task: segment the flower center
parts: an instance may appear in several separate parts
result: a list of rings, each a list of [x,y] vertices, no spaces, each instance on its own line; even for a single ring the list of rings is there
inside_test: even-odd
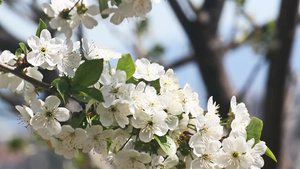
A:
[[[81,5],[77,4],[76,6],[77,12],[79,15],[86,13],[88,9],[86,8],[85,4],[81,3]]]
[[[63,9],[59,14],[59,18],[60,16],[61,18],[66,20],[69,19],[70,19],[71,15],[69,15],[70,10],[67,8]]]
[[[53,113],[51,111],[47,111],[46,113],[46,117],[49,117],[47,118],[53,117]]]
[[[234,158],[238,158],[240,156],[238,152],[233,152],[232,157]]]
[[[45,53],[47,49],[46,47],[42,47],[41,52]]]
[[[203,160],[207,160],[211,158],[208,154],[203,154],[202,157]]]
[[[111,106],[111,112],[116,112],[117,110],[117,108],[113,106],[112,108]]]

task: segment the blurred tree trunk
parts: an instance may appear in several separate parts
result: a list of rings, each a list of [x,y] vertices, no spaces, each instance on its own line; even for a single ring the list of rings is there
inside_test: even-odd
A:
[[[270,62],[269,72],[266,91],[265,100],[264,115],[265,113],[264,121],[263,140],[265,140],[268,146],[273,152],[276,157],[280,160],[283,155],[282,151],[283,129],[284,128],[283,123],[285,119],[284,115],[285,113],[284,106],[287,86],[286,86],[290,70],[290,61],[291,51],[293,44],[295,30],[297,23],[299,0],[282,0],[281,5],[279,16],[277,22],[277,29],[274,41],[276,42],[276,46],[268,51],[267,57]],[[267,158],[265,161],[266,163],[264,168],[271,169],[279,168],[279,166],[271,160]],[[287,167],[282,166],[283,169]]]
[[[194,56],[196,61],[199,66],[199,69],[201,73],[209,96],[213,96],[216,102],[221,105],[219,111],[222,117],[226,119],[229,108],[229,100],[233,93],[227,76],[224,69],[223,60],[224,53],[220,45],[221,43],[218,38],[217,33],[219,19],[221,14],[224,3],[224,0],[206,0],[203,5],[200,11],[194,11],[197,19],[190,19],[188,18],[178,2],[179,1],[173,0],[168,1],[185,31],[190,41],[192,47],[194,51]]]

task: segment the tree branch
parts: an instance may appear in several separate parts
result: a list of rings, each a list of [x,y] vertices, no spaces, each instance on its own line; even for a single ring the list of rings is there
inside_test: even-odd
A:
[[[57,92],[54,86],[49,85],[51,84],[45,83],[43,82],[35,79],[31,77],[30,77],[23,73],[21,69],[15,68],[2,63],[0,63],[0,69],[4,70],[5,71],[9,72],[13,74],[30,83],[36,87],[38,88],[42,88],[42,89],[50,91]]]
[[[186,57],[181,57],[183,58],[169,65],[164,65],[165,69],[168,70],[170,68],[174,69],[175,68],[182,66],[185,64],[189,63],[190,62],[195,61],[195,57],[192,55],[190,55]]]
[[[191,25],[191,21],[187,18],[184,12],[180,6],[177,0],[171,0],[167,1],[169,2],[176,16],[183,27],[185,30],[187,34],[190,30]]]

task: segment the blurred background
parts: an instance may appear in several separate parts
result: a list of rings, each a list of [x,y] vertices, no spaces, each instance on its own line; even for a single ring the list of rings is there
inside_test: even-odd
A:
[[[298,169],[300,164],[300,105],[299,85],[300,69],[300,31],[299,0],[162,0],[153,4],[153,7],[146,20],[130,19],[125,20],[118,26],[114,25],[107,19],[101,19],[101,15],[97,16],[98,26],[92,30],[88,30],[83,27],[77,28],[73,34],[73,40],[78,40],[82,37],[86,37],[90,41],[102,46],[112,48],[117,52],[126,53],[131,53],[135,59],[145,57],[166,67],[174,69],[182,87],[188,82],[198,94],[201,106],[205,109],[207,100],[212,95],[220,106],[219,111],[223,118],[227,116],[230,98],[234,95],[238,98],[238,102],[245,102],[250,114],[260,118],[264,121],[264,126],[262,138],[277,157],[278,162],[276,163],[265,156],[265,169]],[[8,90],[0,90],[0,169],[46,169],[54,168],[58,169],[81,168],[101,168],[101,161],[92,154],[81,154],[77,159],[67,160],[55,154],[42,139],[37,136],[19,120],[19,116],[14,106],[22,104],[22,97],[13,94]],[[45,0],[4,0],[0,8],[0,50],[16,51],[19,42],[25,42],[29,36],[34,35],[40,18],[47,22],[49,18],[42,12],[41,7]],[[44,78],[46,82],[52,79],[45,71]],[[50,31],[56,36],[65,37],[52,30]],[[89,0],[90,5],[98,1]]]

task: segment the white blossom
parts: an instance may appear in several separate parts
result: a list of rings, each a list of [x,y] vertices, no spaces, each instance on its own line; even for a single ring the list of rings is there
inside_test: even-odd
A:
[[[107,14],[114,13],[110,21],[113,23],[118,25],[119,24],[126,18],[135,17],[139,17],[143,19],[145,19],[146,14],[151,11],[152,7],[152,5],[151,0],[138,0],[140,1],[132,0],[123,0],[121,4],[119,4],[118,8],[109,8],[103,11],[102,14]]]
[[[116,72],[111,75],[105,74],[100,77],[100,81],[103,85],[104,86],[100,89],[104,97],[105,102],[101,103],[105,106],[103,107],[108,107],[112,105],[114,105],[119,102],[122,103],[128,103],[132,102],[132,100],[130,96],[134,89],[134,84],[126,84],[126,73],[125,71],[117,70]]]
[[[70,11],[71,9],[75,4],[76,3],[72,0],[51,0],[51,4],[45,3],[43,5],[43,10],[51,19],[49,23],[49,24],[51,27],[51,28],[59,30],[57,31],[65,34],[67,38],[70,38],[72,34],[72,29],[69,22],[70,22],[71,17],[70,19],[72,13],[75,13],[72,11],[73,12]]]
[[[108,48],[102,48],[99,46],[93,43],[88,43],[87,39],[86,38],[82,38],[82,44],[84,55],[88,60],[97,59],[104,59],[104,61],[109,61],[113,59],[118,59],[122,57],[121,53],[115,52],[112,49]]]
[[[146,164],[151,162],[151,158],[149,154],[145,153],[141,153],[135,150],[123,150],[116,153],[113,159],[114,159],[113,164],[114,164],[116,168],[121,169],[146,169],[145,163]]]
[[[66,108],[62,107],[58,107],[60,103],[60,101],[58,97],[50,95],[46,99],[44,103],[42,100],[35,100],[31,102],[30,106],[34,113],[34,116],[31,118],[30,123],[33,127],[36,130],[42,128],[48,129],[47,130],[48,134],[51,135],[57,134],[61,132],[61,124],[58,122],[63,122],[68,120],[69,118],[69,112]]]
[[[111,137],[112,135],[112,131],[111,129],[107,130],[103,130],[102,126],[98,125],[94,125],[90,127],[89,127],[86,129],[87,133],[87,139],[84,144],[82,152],[86,153],[92,150],[93,149],[96,153],[104,155],[107,154],[107,138]]]
[[[153,139],[154,135],[155,134],[159,136],[162,136],[166,134],[168,130],[168,126],[165,122],[166,114],[164,113],[154,113],[151,115],[148,114],[143,112],[140,112],[140,113],[136,115],[136,119],[133,118],[132,121],[132,125],[136,128],[140,128],[139,137],[143,142],[149,142]]]
[[[216,162],[221,145],[221,142],[217,140],[212,140],[208,142],[204,141],[200,141],[197,145],[193,145],[193,151],[197,156],[197,158],[192,161],[191,164],[191,169],[214,169],[218,168]]]
[[[73,13],[71,17],[70,24],[71,28],[73,28],[77,27],[82,23],[86,28],[91,29],[96,26],[98,25],[98,24],[97,20],[92,17],[100,13],[98,5],[92,5],[88,6],[86,0],[82,0],[77,3],[75,8],[74,8],[76,12]]]
[[[250,153],[249,149],[247,146],[245,138],[241,136],[240,136],[236,138],[232,137],[229,137],[223,140],[222,145],[222,150],[219,155],[217,160],[217,164],[221,167],[228,169],[249,169],[249,168],[253,163],[254,165],[254,160]]]
[[[231,127],[232,129],[230,133],[230,136],[235,137],[243,136],[245,139],[247,136],[246,128],[250,122],[250,116],[246,107],[244,103],[241,103],[237,104],[236,102],[236,98],[234,97],[232,97],[231,102],[231,109],[234,114],[234,119],[231,124]]]
[[[129,105],[124,103],[117,103],[114,105],[109,106],[111,107],[106,108],[101,104],[98,105],[96,111],[100,116],[100,120],[102,125],[105,126],[110,126],[112,125],[114,121],[116,121],[118,125],[122,128],[129,124],[129,120],[128,116],[131,115],[132,115],[132,113],[129,108]]]
[[[30,89],[33,85],[30,83],[21,78],[10,73],[8,75],[10,83],[10,87],[12,92],[15,92],[19,94],[24,93],[24,91]],[[23,70],[24,74],[35,79],[39,81],[42,81],[43,75],[38,71],[38,67],[28,67]]]
[[[171,156],[170,156],[165,159],[161,156],[157,156],[153,157],[151,164],[152,165],[152,169],[170,169],[174,167],[178,164],[179,160],[177,156],[175,155]]]
[[[132,77],[134,77],[138,79],[144,79],[147,81],[154,81],[158,79],[165,73],[164,68],[164,67],[156,63],[150,63],[149,59],[143,58],[141,59],[136,60],[135,64],[136,66],[136,70]]]
[[[265,154],[265,153],[267,149],[266,143],[263,141],[261,141],[254,145],[255,140],[254,139],[253,137],[252,139],[248,140],[247,143],[248,147],[250,150],[250,154],[253,158],[254,159],[254,163],[251,167],[251,169],[253,168],[257,169],[258,168],[262,168],[264,165],[264,159],[263,161],[262,155]]]
[[[28,107],[24,105],[22,106],[17,105],[17,106],[14,107],[19,111],[19,112],[22,116],[21,119],[22,119],[27,123],[29,124],[31,119],[33,116],[33,111]]]
[[[176,91],[180,89],[179,81],[178,83],[178,78],[173,77],[175,74],[173,70],[172,69],[168,69],[165,73],[165,74],[161,76],[159,80],[160,85],[161,89],[160,87],[160,92],[163,93],[167,91],[174,92],[178,92]]]
[[[57,67],[61,74],[70,75],[68,76],[72,77],[75,75],[75,71],[74,69],[78,68],[80,64],[81,58],[80,54],[76,52],[80,47],[80,42],[78,41],[74,43],[70,40],[67,40],[66,43],[66,47],[62,48],[61,49],[60,53],[62,54],[62,58],[59,63],[58,61]]]
[[[192,116],[196,117],[201,113],[203,113],[203,109],[201,108],[199,104],[198,95],[197,93],[192,91],[192,89],[189,84],[186,84],[182,90],[180,90],[180,98],[183,105],[183,110],[184,108],[185,113],[191,113],[192,115]]]
[[[62,156],[68,159],[71,159],[78,156],[79,154],[79,153],[78,149],[74,148],[72,149],[68,149],[64,148],[63,142],[64,141],[60,139],[52,136],[49,140],[50,140],[51,146],[54,150],[55,153],[59,155],[63,155]]]
[[[0,63],[7,64],[11,66],[13,66],[16,62],[17,57],[9,51],[7,50],[5,50],[1,53],[0,58]]]
[[[41,32],[40,37],[33,35],[28,38],[27,42],[32,51],[28,53],[27,57],[27,61],[34,66],[41,66],[42,68],[46,68],[56,66],[57,63],[61,60],[62,56],[60,52],[62,46],[64,41],[61,39],[56,37],[51,39],[51,35],[49,31],[45,29],[44,28]]]
[[[62,140],[61,142],[65,150],[66,149],[70,150],[77,149],[82,149],[85,141],[87,137],[86,131],[84,129],[78,128],[75,129],[68,125],[63,125],[60,133],[54,136]]]

